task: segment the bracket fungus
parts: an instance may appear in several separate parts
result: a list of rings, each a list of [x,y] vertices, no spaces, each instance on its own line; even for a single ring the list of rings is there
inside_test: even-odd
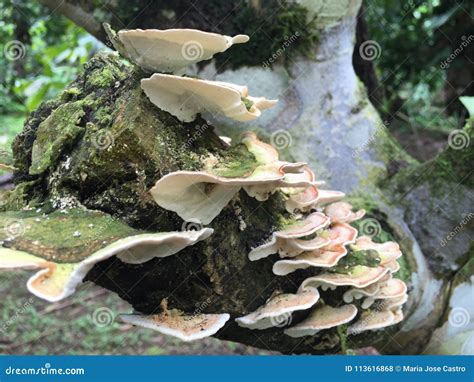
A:
[[[324,290],[328,289],[334,289],[339,286],[354,286],[360,288],[367,286],[380,280],[389,270],[382,267],[371,267],[359,265],[350,269],[348,273],[332,273],[330,272],[321,274],[317,276],[311,277],[305,280],[300,287],[302,289],[309,287],[320,287]]]
[[[27,269],[39,269],[39,271],[28,280],[27,285],[30,292],[39,297],[51,302],[61,300],[73,294],[87,273],[97,263],[116,255],[123,263],[140,264],[157,257],[165,257],[175,254],[184,248],[209,237],[214,230],[207,228],[197,231],[145,233],[133,229],[112,219],[106,214],[78,209],[70,209],[50,214],[37,214],[36,211],[0,214],[0,224],[7,227],[15,222],[21,226],[22,233],[17,231],[17,235],[10,235],[7,229],[0,233],[2,244],[0,248],[0,270]],[[59,226],[61,233],[57,232]]]
[[[249,35],[237,35],[233,37],[192,29],[169,29],[165,30],[153,29],[145,29],[122,30],[117,33],[111,30],[110,25],[104,25],[109,38],[115,47],[120,53],[143,69],[154,72],[175,72],[201,61],[210,59],[217,53],[223,52],[235,44],[245,43],[249,41]]]
[[[187,147],[186,153],[177,160],[169,160],[174,152],[166,146],[148,166],[148,146],[145,150],[145,162],[134,162],[135,155],[143,147],[114,144],[99,152],[105,163],[99,174],[115,174],[106,167],[129,149],[134,155],[126,158],[128,167],[145,168],[143,178],[130,180],[122,190],[119,182],[129,174],[121,174],[107,190],[114,192],[97,200],[82,196],[78,190],[93,189],[93,183],[82,184],[88,176],[69,177],[64,183],[78,185],[74,192],[59,180],[62,167],[74,166],[75,146],[65,166],[58,154],[39,170],[28,171],[33,155],[42,159],[44,147],[38,144],[37,130],[31,129],[32,153],[14,159],[21,165],[17,179],[33,179],[37,200],[27,194],[22,211],[0,212],[0,225],[8,227],[11,221],[20,223],[0,234],[0,270],[22,269],[38,270],[28,281],[28,288],[34,294],[49,301],[57,301],[72,294],[95,264],[114,256],[126,272],[139,273],[142,264],[156,257],[170,256],[210,236],[214,230],[206,227],[197,231],[154,232],[132,228],[125,214],[132,209],[137,216],[134,227],[171,226],[178,224],[174,217],[152,204],[158,216],[146,216],[149,199],[137,203],[135,187],[139,181],[140,195],[155,181],[149,193],[159,207],[173,212],[186,221],[197,219],[203,224],[210,224],[242,189],[258,202],[266,201],[276,193],[266,204],[276,208],[268,213],[273,220],[264,218],[248,237],[251,244],[237,238],[239,231],[231,233],[226,248],[236,243],[230,254],[216,254],[217,240],[204,247],[203,255],[208,256],[201,268],[208,277],[211,293],[216,293],[223,299],[206,307],[206,314],[190,314],[193,296],[203,290],[191,284],[178,309],[167,309],[165,298],[159,313],[121,315],[123,322],[145,327],[188,341],[216,334],[230,318],[228,311],[238,316],[242,314],[243,299],[232,305],[229,300],[241,293],[239,289],[226,293],[225,278],[235,267],[231,260],[238,259],[241,272],[265,270],[264,281],[295,272],[277,281],[278,287],[264,305],[249,314],[236,318],[234,327],[263,330],[288,326],[284,333],[292,337],[312,335],[355,321],[347,332],[351,334],[395,324],[403,319],[402,305],[407,301],[407,285],[391,275],[399,269],[397,259],[403,254],[395,242],[377,243],[364,236],[357,238],[358,231],[350,224],[364,216],[365,210],[352,211],[351,204],[342,201],[344,192],[318,189],[324,182],[317,181],[314,172],[303,162],[281,161],[276,149],[258,139],[255,133],[247,132],[237,144],[217,135],[202,147],[196,148],[204,138]],[[160,73],[141,80],[141,88],[153,105],[185,122],[193,121],[200,112],[219,113],[239,121],[249,121],[258,117],[264,109],[274,106],[277,101],[249,96],[247,87],[223,82],[211,81]],[[233,44],[246,42],[249,37],[242,35],[231,37],[193,30],[138,30],[114,32],[106,27],[114,46],[126,57],[147,71],[174,72],[224,51]],[[150,111],[152,123],[143,123],[139,115],[139,129],[147,127],[138,141],[156,133],[156,141],[181,144],[194,125],[183,124],[154,109]],[[162,296],[153,273],[150,297],[140,289],[141,302],[129,297],[136,310],[147,312]],[[126,86],[114,87],[123,99],[137,91],[144,111],[151,105],[134,82],[143,71],[132,69]],[[247,262],[269,257],[273,254],[285,259],[273,262],[272,271]],[[128,105],[114,115],[113,127],[128,123]],[[133,207],[126,201],[125,208],[115,205],[114,194],[129,194],[131,189]],[[59,210],[54,202],[61,193],[74,208]],[[89,207],[118,212],[116,219],[102,212],[87,210],[80,203]],[[185,57],[192,44],[202,49],[194,58]],[[244,198],[239,198],[241,206],[233,205],[237,217],[246,207]],[[43,124],[45,130],[57,132],[57,124]],[[242,224],[226,225],[221,219],[215,226],[240,228]],[[285,279],[301,285],[295,294]],[[80,135],[80,148],[86,147],[91,142]],[[253,301],[254,296],[245,290],[245,298]],[[221,242],[225,233],[212,237]],[[63,147],[66,143],[61,139],[56,145]],[[38,207],[48,209],[43,214]],[[153,144],[150,150],[159,151]],[[84,114],[81,103],[79,113]]]
[[[220,314],[200,314],[187,315],[176,309],[168,309],[165,299],[161,305],[163,311],[158,314],[147,315],[137,314],[122,314],[119,316],[122,321],[126,323],[154,330],[163,334],[178,338],[183,341],[187,342],[196,340],[211,336],[217,333],[225,324],[229,320],[230,315],[226,313]]]
[[[390,310],[385,310],[379,311],[373,310],[375,311],[366,311],[362,313],[358,321],[348,327],[347,332],[350,336],[351,335],[359,334],[365,331],[372,330],[376,330],[384,328],[395,324],[399,321],[401,316],[399,311],[397,314],[397,321],[395,314]]]
[[[318,306],[312,310],[307,318],[290,328],[284,330],[284,333],[292,337],[296,338],[315,334],[321,330],[329,329],[341,325],[345,324],[353,320],[357,314],[358,311],[355,305],[349,304],[351,305],[343,305],[339,307],[333,307],[326,305],[319,307]]]
[[[236,121],[245,122],[253,120],[261,115],[261,111],[273,107],[278,100],[268,100],[263,97],[254,97],[249,95],[247,87],[224,82],[204,80],[195,78],[178,76],[159,73],[155,73],[149,78],[141,80],[141,87],[152,103],[173,115],[183,122],[190,122],[194,120],[198,113],[207,112],[223,115]]]
[[[294,163],[279,161],[272,151],[267,149],[264,153],[258,152],[251,171],[234,177],[227,176],[225,164],[217,163],[200,171],[177,171],[166,175],[159,179],[150,192],[157,204],[164,208],[176,212],[183,220],[198,219],[204,224],[210,223],[230,201],[241,188],[258,200],[263,200],[280,187],[291,186],[309,186],[313,183],[303,178],[296,177],[288,177],[288,174],[299,175],[298,171],[303,167],[304,163]],[[244,135],[243,143],[252,154],[257,151],[256,147],[270,146],[259,141],[255,134],[249,133]],[[262,188],[257,192],[253,192],[257,186]]]
[[[235,319],[239,326],[251,329],[255,329],[262,330],[277,326],[284,326],[291,321],[291,314],[296,311],[310,309],[319,299],[319,294],[317,289],[313,288],[309,288],[294,294],[287,293],[285,294],[279,294],[271,298],[262,306],[255,311],[245,316],[239,317]]]
[[[330,218],[332,222],[343,223],[350,223],[354,221],[362,218],[365,214],[365,210],[362,209],[356,212],[352,212],[352,205],[346,202],[337,202],[329,205],[325,207],[324,211],[326,215]]]
[[[251,261],[255,261],[261,259],[278,252],[282,257],[291,256],[296,256],[308,247],[316,249],[328,242],[324,239],[314,239],[306,242],[297,239],[311,235],[329,225],[330,221],[328,217],[318,212],[314,212],[302,220],[300,220],[281,231],[274,231],[269,241],[253,249],[249,252],[248,256]]]

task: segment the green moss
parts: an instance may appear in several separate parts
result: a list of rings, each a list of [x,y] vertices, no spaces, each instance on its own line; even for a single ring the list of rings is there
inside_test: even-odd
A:
[[[248,111],[250,111],[250,110],[254,103],[250,100],[246,98],[241,98],[241,99],[245,106]]]
[[[336,331],[340,341],[341,354],[348,354],[349,348],[348,350],[347,339],[347,324],[343,324],[336,327]]]
[[[78,136],[84,129],[78,125],[81,118],[85,113],[81,102],[73,102],[64,104],[55,109],[50,116],[43,121],[39,126],[37,132],[36,139],[33,145],[32,152],[31,164],[29,172],[32,175],[40,174],[48,169],[59,157],[65,148],[73,143]]]
[[[350,272],[352,268],[359,265],[371,267],[378,267],[381,260],[379,255],[377,251],[373,250],[356,251],[350,250],[348,254],[340,260],[336,266],[328,269],[328,272],[339,273],[346,274]]]
[[[232,147],[224,153],[224,157],[221,159],[216,167],[210,169],[213,174],[224,177],[245,177],[251,175],[252,173],[258,165],[255,156],[247,150],[246,145],[240,144]]]
[[[124,80],[123,74],[124,73],[117,68],[113,66],[107,66],[103,67],[90,71],[87,79],[90,85],[100,88],[113,87],[117,81],[121,81]]]
[[[19,211],[15,212],[9,211],[0,214],[0,226],[7,228],[0,231],[0,240],[5,240],[5,246],[30,253],[49,260],[62,263],[74,263],[80,261],[89,256],[94,252],[116,240],[124,237],[139,233],[135,230],[113,219],[108,215],[98,212],[94,212],[81,209],[71,209],[45,214],[40,210]],[[13,227],[14,236],[10,231],[7,227]]]

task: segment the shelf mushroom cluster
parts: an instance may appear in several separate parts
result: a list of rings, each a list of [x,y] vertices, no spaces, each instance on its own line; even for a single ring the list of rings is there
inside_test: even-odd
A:
[[[114,46],[120,53],[145,70],[154,73],[150,78],[142,79],[141,87],[152,103],[173,115],[183,122],[192,122],[198,113],[206,112],[220,114],[235,120],[245,122],[253,120],[261,115],[261,111],[273,107],[278,100],[268,100],[264,97],[256,97],[249,95],[248,87],[225,82],[204,80],[170,73],[179,73],[193,64],[210,59],[217,53],[223,52],[235,44],[246,43],[250,38],[246,35],[238,35],[233,37],[191,29],[175,29],[163,30],[149,29],[123,30],[116,33],[106,26],[106,30],[110,39]]]
[[[277,253],[281,259],[275,262],[273,266],[274,275],[284,276],[300,269],[314,269],[318,274],[307,278],[302,282],[296,294],[278,294],[270,298],[263,306],[245,316],[235,319],[240,326],[251,329],[268,329],[268,316],[276,323],[282,320],[278,318],[284,311],[288,324],[292,322],[291,315],[294,311],[311,309],[304,320],[284,329],[284,333],[292,337],[312,336],[321,331],[348,324],[347,334],[354,335],[369,330],[375,330],[399,323],[403,318],[402,306],[407,300],[407,287],[403,281],[392,276],[399,270],[398,259],[402,254],[397,243],[392,242],[376,243],[368,236],[357,237],[358,231],[350,223],[363,217],[366,211],[361,210],[354,212],[350,203],[338,201],[324,206],[324,202],[314,203],[309,214],[300,217],[297,221],[282,230],[273,232],[269,239],[249,252],[248,256],[251,261],[259,260]],[[333,305],[328,304],[320,293],[342,289],[343,293],[337,304]],[[308,293],[314,296],[310,304],[306,303]]]
[[[198,220],[203,224],[209,224],[241,189],[258,201],[266,201],[272,193],[279,192],[283,195],[287,212],[293,216],[295,222],[277,230],[264,242],[248,253],[249,261],[258,261],[275,254],[281,258],[273,264],[273,273],[280,277],[304,269],[314,271],[312,276],[305,279],[295,293],[279,293],[270,298],[257,310],[234,320],[242,327],[255,330],[283,327],[286,335],[293,337],[307,336],[348,323],[348,335],[396,324],[403,319],[402,306],[407,300],[406,284],[392,276],[399,268],[397,260],[401,255],[398,243],[375,243],[370,237],[360,236],[351,223],[363,217],[366,211],[353,211],[351,205],[340,200],[345,196],[342,192],[320,189],[314,174],[304,162],[294,163],[280,160],[278,153],[272,146],[259,140],[254,132],[246,132],[239,145],[252,160],[240,163],[239,157],[229,158],[207,158],[199,171],[175,171],[160,178],[149,192],[161,208],[176,212],[183,220]],[[38,271],[28,281],[27,288],[37,296],[53,303],[71,295],[96,263],[115,256],[121,261],[135,265],[176,254],[183,249],[209,237],[214,232],[210,227],[192,231],[152,233],[135,230],[103,213],[76,208],[43,214],[39,211],[27,210],[0,214],[0,225],[6,227],[0,235],[0,270],[26,269]],[[205,80],[178,75],[189,65],[208,59],[236,44],[248,42],[248,36],[242,35],[231,37],[189,29],[112,31],[106,24],[105,29],[115,48],[123,55],[146,71],[153,72],[152,77],[141,80],[141,87],[152,103],[184,122],[193,121],[200,112],[218,113],[241,122],[251,121],[261,115],[261,111],[274,106],[277,101],[249,95],[247,87],[229,83]],[[160,313],[147,315],[135,313],[120,316],[124,322],[148,328],[188,341],[212,335],[222,328],[231,317],[226,313],[188,315],[175,309],[169,309],[163,299]],[[339,305],[329,305],[321,294],[341,289]],[[290,326],[294,311],[309,311],[306,317]],[[56,236],[58,220],[61,234]]]

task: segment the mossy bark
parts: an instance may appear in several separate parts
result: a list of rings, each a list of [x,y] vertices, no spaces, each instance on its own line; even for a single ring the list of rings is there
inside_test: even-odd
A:
[[[252,79],[252,85],[284,95],[275,111],[270,111],[250,129],[270,133],[280,129],[291,130],[293,137],[293,154],[298,150],[300,160],[308,160],[333,187],[351,192],[358,207],[369,209],[369,217],[375,217],[385,231],[400,242],[406,258],[402,271],[410,285],[410,301],[404,312],[410,323],[397,333],[397,328],[346,338],[342,331],[330,330],[301,341],[283,335],[282,327],[256,332],[237,327],[232,319],[255,309],[276,291],[294,292],[310,271],[298,271],[288,277],[275,277],[271,271],[273,258],[250,263],[247,256],[250,249],[264,240],[286,218],[278,194],[262,204],[241,192],[210,225],[215,231],[211,238],[168,258],[157,260],[141,265],[126,265],[113,258],[98,264],[86,278],[116,292],[142,313],[158,312],[161,299],[168,298],[170,305],[186,312],[229,312],[233,317],[217,337],[284,352],[333,353],[339,351],[343,342],[349,347],[377,345],[388,353],[410,353],[422,351],[443,311],[450,278],[455,270],[447,271],[445,258],[437,262],[432,261],[435,250],[429,245],[439,238],[439,232],[426,230],[425,207],[435,192],[457,183],[441,181],[453,172],[449,169],[439,178],[414,162],[396,145],[370,103],[351,66],[354,20],[360,1],[341,0],[337,2],[307,1],[321,28],[305,35],[314,37],[315,32],[321,42],[317,49],[317,60],[299,59],[298,64],[288,72],[277,64],[273,71],[261,69],[261,54],[257,62],[233,49],[235,56],[255,66],[221,74],[220,80]],[[197,169],[209,153],[231,163],[233,155],[226,150],[210,125],[200,118],[189,124],[184,124],[152,105],[139,88],[139,79],[145,74],[134,68],[125,68],[115,56],[100,55],[88,62],[83,75],[56,99],[42,104],[29,118],[22,133],[14,143],[17,189],[2,197],[2,208],[17,208],[27,203],[48,205],[54,209],[79,204],[106,212],[136,228],[157,231],[181,230],[183,223],[175,214],[160,208],[151,200],[148,190],[156,180],[170,171]],[[69,119],[63,136],[40,137],[49,121],[57,117],[63,108],[71,108],[81,117]],[[440,156],[437,166],[428,168],[439,170],[459,161],[455,153]],[[221,23],[217,31],[232,34],[248,31],[231,23]],[[148,22],[133,26],[155,27],[159,17],[167,17],[160,7],[156,18],[147,16]],[[208,29],[195,20],[192,11],[182,26]],[[338,290],[325,296],[327,302],[340,303],[342,291]],[[40,170],[31,171],[33,152],[40,153]],[[294,24],[292,18],[289,34],[307,26],[306,22]],[[225,131],[238,131],[236,125],[215,124]],[[461,161],[454,172],[465,173],[466,164]],[[468,195],[472,185],[463,182],[463,195]],[[181,2],[174,7],[163,1],[179,15]],[[262,49],[263,57],[269,57],[275,52]],[[444,210],[449,210],[457,201],[453,198]],[[48,143],[52,151],[39,144],[36,140]],[[212,12],[225,12],[225,6],[215,8]],[[309,39],[299,41],[306,50]],[[465,258],[466,252],[459,248],[460,258]],[[426,177],[426,181],[418,182],[420,176]],[[297,321],[301,315],[295,314],[293,320]],[[418,183],[424,186],[416,192]],[[61,145],[53,145],[60,138]]]
[[[43,104],[27,121],[24,130],[14,142],[17,187],[3,198],[3,209],[16,209],[20,204],[43,208],[44,212],[74,206],[80,206],[109,213],[133,228],[156,232],[181,230],[184,222],[175,214],[158,207],[148,193],[149,188],[164,174],[177,170],[193,170],[201,167],[203,160],[211,154],[225,163],[234,163],[237,149],[227,150],[211,126],[200,128],[205,122],[199,118],[194,123],[184,124],[151,104],[138,86],[142,74],[139,70],[124,67],[116,55],[98,55],[89,62],[83,74],[56,99]],[[145,313],[159,312],[161,299],[166,298],[170,306],[191,314],[195,312],[228,312],[234,318],[254,310],[276,292],[295,292],[304,278],[314,274],[314,270],[299,271],[287,277],[276,277],[272,272],[273,258],[250,263],[247,256],[251,248],[263,242],[282,222],[289,219],[278,193],[265,202],[258,202],[241,191],[210,225],[216,231],[209,239],[184,250],[177,255],[139,265],[126,264],[114,258],[101,262],[87,275],[87,279],[113,291],[132,304],[136,310]],[[278,327],[260,332],[240,328],[231,320],[217,337],[288,353],[329,353],[339,351],[341,342],[340,335],[334,330],[303,340],[290,338]],[[342,301],[342,290],[325,294],[326,302],[336,304]],[[369,345],[366,335],[351,344]],[[50,121],[61,120],[62,130]],[[32,163],[42,163],[41,171]],[[75,111],[62,117],[67,109]],[[293,319],[298,320],[302,316],[296,313]],[[78,132],[71,136],[71,128]]]

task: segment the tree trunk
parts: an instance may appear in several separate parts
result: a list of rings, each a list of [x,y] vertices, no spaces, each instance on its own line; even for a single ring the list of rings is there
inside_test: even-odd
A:
[[[448,150],[431,168],[419,165],[396,144],[367,98],[365,89],[355,74],[352,64],[356,18],[360,1],[342,1],[327,3],[301,1],[309,10],[309,19],[316,18],[318,42],[314,46],[314,58],[297,55],[298,47],[306,47],[313,30],[301,30],[301,40],[285,53],[286,60],[277,60],[270,70],[250,56],[244,58],[249,66],[233,61],[220,66],[218,72],[212,63],[199,69],[199,76],[249,85],[250,93],[280,97],[278,106],[261,117],[251,128],[270,138],[284,157],[308,161],[318,178],[328,181],[331,187],[346,192],[357,207],[364,207],[383,229],[400,242],[407,261],[403,271],[410,288],[409,301],[404,309],[407,319],[397,328],[348,338],[350,348],[375,346],[385,353],[420,353],[445,315],[451,279],[470,254],[464,242],[456,246],[456,261],[452,263],[435,245],[459,219],[459,211],[468,208],[472,190],[472,172]],[[159,208],[149,197],[147,191],[163,174],[180,169],[195,169],[197,156],[209,154],[225,155],[216,133],[239,137],[242,127],[217,118],[199,119],[191,124],[183,124],[152,105],[139,88],[138,79],[146,75],[135,69],[130,73],[114,57],[98,56],[89,62],[83,75],[57,99],[43,104],[30,117],[15,143],[16,173],[17,191],[9,200],[21,204],[51,200],[57,203],[77,203],[107,212],[137,228],[161,231],[179,230],[183,223],[175,214]],[[156,313],[162,298],[168,298],[170,305],[192,314],[201,305],[204,312],[228,312],[234,318],[254,310],[276,291],[294,292],[310,271],[298,272],[282,278],[272,274],[270,259],[250,263],[246,254],[269,236],[284,212],[278,194],[261,204],[241,192],[210,225],[216,230],[209,240],[181,251],[179,255],[136,266],[110,259],[98,264],[86,278],[115,292],[141,312]],[[46,175],[30,176],[27,170],[31,162],[31,149],[39,123],[62,105],[78,103],[84,112],[80,122],[85,131],[78,140],[69,143]],[[240,328],[232,320],[216,335],[221,338],[287,353],[327,354],[340,351],[342,336],[334,329],[300,340],[285,336],[280,327],[258,332]],[[207,21],[197,16],[203,9],[187,9],[182,1],[173,6],[164,1],[151,4],[142,14],[130,13],[127,19],[121,11],[122,25],[111,19],[115,27],[187,26],[233,34],[249,32],[236,21],[249,6],[241,2],[217,28],[206,28]],[[105,150],[95,150],[91,144],[97,133],[104,129],[113,132],[113,144]],[[438,203],[446,202],[443,227],[435,226],[428,200]],[[206,12],[221,21],[229,12],[227,2]],[[441,162],[454,167],[461,177],[452,180],[453,170],[438,178]],[[445,190],[457,184],[456,198],[447,200],[442,192],[438,194],[440,181]],[[263,2],[260,9],[251,9],[255,18],[267,19]],[[284,34],[295,35],[302,24],[291,24]],[[274,52],[267,52],[258,37],[261,45],[258,57],[271,58]],[[341,302],[341,291],[328,294],[328,301]],[[197,134],[198,126],[209,123],[217,128],[206,128],[204,134]],[[190,151],[181,149],[190,138],[192,142]],[[242,231],[239,227],[242,218],[248,228]],[[70,159],[71,167],[67,169],[61,164]],[[472,159],[472,151],[467,150],[466,159]],[[162,10],[174,10],[174,17]],[[437,170],[432,177],[427,170]],[[473,226],[464,231],[468,236]]]

